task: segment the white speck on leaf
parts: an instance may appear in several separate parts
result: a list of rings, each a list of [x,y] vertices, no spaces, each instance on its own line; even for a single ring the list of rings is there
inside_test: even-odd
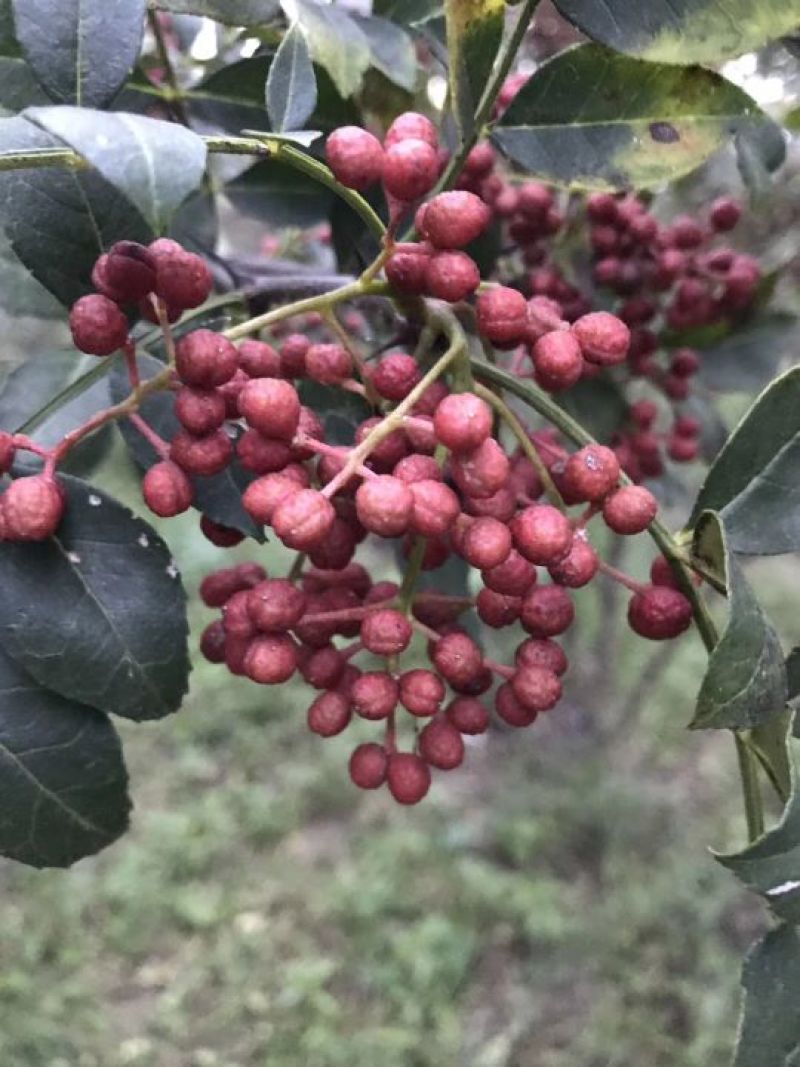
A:
[[[77,552],[71,551],[67,553],[68,560],[75,565],[80,564],[81,560],[81,556]]]
[[[102,503],[102,498],[94,494],[90,494],[88,498],[88,502],[91,506],[95,507],[99,507]]]
[[[790,880],[766,890],[767,896],[778,896],[800,889],[800,880]]]
[[[180,574],[179,568],[177,566],[174,561],[171,561],[167,567],[166,571],[169,576],[173,578],[177,578]]]
[[[137,542],[141,547],[145,548],[149,547],[150,542],[147,534],[143,533],[137,538]]]

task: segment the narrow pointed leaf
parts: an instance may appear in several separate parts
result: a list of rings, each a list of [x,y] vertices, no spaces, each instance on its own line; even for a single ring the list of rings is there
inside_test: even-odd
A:
[[[800,1054],[800,1013],[797,1009],[797,995],[800,988],[800,934],[795,927],[781,923],[753,947],[745,958],[742,975],[743,999],[742,1017],[732,1067],[797,1067]]]
[[[293,11],[296,7],[297,19],[304,32],[314,62],[319,64],[326,69],[341,96],[346,99],[353,95],[360,87],[371,62],[371,50],[367,38],[353,19],[342,8],[314,3],[310,0],[293,0],[284,6]]]
[[[296,23],[286,33],[277,51],[270,67],[266,85],[266,105],[271,128],[280,131],[301,129],[315,109],[317,100],[316,80],[308,48],[302,31]]]
[[[353,20],[366,38],[370,45],[372,65],[394,84],[411,92],[416,84],[418,72],[416,53],[412,39],[403,27],[387,19],[374,16],[368,17],[353,15]]]

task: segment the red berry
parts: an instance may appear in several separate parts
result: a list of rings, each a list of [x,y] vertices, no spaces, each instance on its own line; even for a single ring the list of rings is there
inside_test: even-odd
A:
[[[550,585],[548,586],[538,586],[530,590],[523,599],[520,614],[520,619],[525,630],[534,637],[551,637],[559,635],[569,628],[574,618],[574,606],[566,590],[560,586]]]
[[[600,366],[611,366],[624,361],[627,355],[630,342],[630,330],[618,317],[606,312],[592,312],[577,319],[572,325],[571,329],[579,344],[585,360]]]
[[[532,356],[538,384],[549,392],[555,392],[570,388],[580,379],[584,368],[584,360],[580,345],[572,333],[562,330],[551,330],[538,338],[532,350]]]
[[[179,378],[186,384],[208,389],[222,385],[231,379],[238,368],[238,352],[231,342],[221,335],[210,330],[200,329],[187,334],[179,340],[176,346],[176,368]]]
[[[296,390],[292,384],[284,380],[272,378],[259,378],[250,381],[245,385],[239,397],[239,411],[251,427],[270,438],[291,441],[297,430],[300,416],[300,401]]]
[[[561,698],[562,686],[557,674],[545,668],[538,666],[522,666],[515,672],[510,681],[511,687],[517,700],[529,711],[540,712],[552,709]]]
[[[420,733],[418,742],[420,755],[428,764],[443,770],[453,769],[463,762],[465,748],[463,739],[459,731],[447,720],[436,720],[427,724]]]
[[[169,308],[173,308],[178,312],[199,306],[207,299],[213,288],[213,278],[208,266],[200,256],[188,252],[174,241],[161,238],[149,245],[149,252],[154,256],[156,264],[156,292]]]
[[[400,201],[407,202],[415,200],[429,192],[437,180],[439,172],[439,161],[436,149],[424,141],[414,138],[408,138],[391,144],[385,149],[382,175],[384,187],[389,194]]]
[[[461,491],[470,498],[483,498],[490,497],[506,484],[510,473],[510,464],[508,458],[502,448],[495,439],[490,437],[475,449],[468,452],[460,452],[452,457],[450,465],[450,473]]]
[[[663,556],[656,556],[651,565],[650,574],[651,581],[654,586],[666,586],[677,589],[678,583],[676,576],[668,560]]]
[[[116,303],[101,294],[93,294],[79,298],[71,308],[69,322],[73,340],[79,351],[98,356],[107,356],[123,347],[127,341],[129,330],[127,319]]]
[[[425,293],[427,286],[427,272],[429,255],[423,252],[401,251],[393,254],[386,264],[385,271],[387,280],[395,292],[412,295],[419,295]]]
[[[724,232],[734,229],[742,215],[742,206],[739,200],[732,197],[725,196],[717,199],[712,204],[709,217],[712,227],[718,232]]]
[[[450,529],[460,513],[460,506],[456,493],[440,481],[429,479],[423,479],[407,485],[412,498],[412,506],[410,523],[414,532],[428,538],[440,536]]]
[[[209,542],[220,548],[229,548],[238,545],[245,539],[245,535],[237,529],[214,522],[206,515],[202,515],[200,521],[200,530]]]
[[[409,645],[413,632],[411,625],[406,616],[396,610],[386,608],[370,613],[363,621],[360,630],[360,638],[365,648],[376,655],[385,656],[397,654],[405,650]]]
[[[510,526],[515,545],[520,554],[533,564],[551,565],[564,558],[570,550],[573,540],[572,526],[568,518],[552,505],[535,504],[526,508],[517,515]]]
[[[699,442],[694,438],[678,435],[672,435],[667,442],[667,452],[671,459],[677,462],[690,462],[697,458],[699,451]]]
[[[201,653],[205,659],[214,664],[220,664],[225,662],[225,654],[226,634],[221,620],[215,620],[206,627],[201,636],[199,645]]]
[[[338,690],[347,662],[345,658],[339,650],[331,645],[316,650],[308,656],[304,658],[300,665],[301,674],[306,682],[314,688],[327,690],[336,688]]]
[[[336,179],[347,187],[358,190],[364,190],[380,179],[384,160],[384,153],[380,142],[369,132],[357,126],[345,126],[335,129],[329,136],[326,143],[326,159]]]
[[[12,481],[0,498],[0,509],[2,520],[3,537],[8,541],[25,542],[43,541],[55,533],[62,519],[65,508],[65,494],[55,479],[44,474],[16,478]]]
[[[603,503],[603,518],[610,529],[619,534],[628,535],[637,534],[647,528],[655,517],[658,509],[658,502],[651,492],[642,486],[623,486],[608,496]]]
[[[515,661],[518,668],[527,667],[541,667],[558,675],[562,675],[566,672],[568,665],[567,657],[560,645],[547,638],[535,638],[531,637],[522,642],[517,649],[515,655]]]
[[[142,486],[143,498],[150,510],[160,517],[173,517],[188,510],[193,501],[194,493],[190,480],[181,468],[171,461],[163,461],[151,466],[144,476]]]
[[[353,684],[350,694],[351,703],[355,712],[363,718],[370,720],[381,720],[387,718],[395,708],[398,700],[399,687],[397,681],[385,671],[364,672]]]
[[[387,131],[383,142],[387,148],[401,141],[411,139],[424,141],[434,148],[438,147],[438,135],[435,125],[425,116],[416,112],[404,112],[394,119]]]
[[[292,334],[285,339],[280,349],[280,376],[290,379],[301,378],[305,376],[305,361],[310,342],[303,334]]]
[[[378,394],[388,400],[397,401],[403,400],[419,381],[421,376],[417,362],[412,356],[402,353],[392,353],[381,360],[371,374],[371,382]]]
[[[107,254],[103,259],[102,277],[105,285],[117,295],[113,299],[120,299],[124,302],[135,302],[154,291],[156,283],[156,259],[149,250],[142,245],[131,241],[120,241],[111,246]]]
[[[519,596],[524,594],[536,581],[537,577],[534,565],[520,555],[516,550],[512,549],[508,556],[502,563],[481,572],[481,577],[485,585],[490,589],[501,594]]]
[[[307,718],[307,723],[310,730],[323,737],[330,737],[341,733],[349,723],[352,716],[351,710],[347,699],[344,695],[334,690],[321,693],[313,702],[309,708]]]
[[[286,440],[280,441],[264,437],[258,431],[251,429],[244,432],[239,438],[236,444],[236,452],[241,465],[247,470],[260,475],[282,471],[286,467],[292,457],[292,448]]]
[[[254,339],[248,339],[239,344],[239,364],[242,370],[251,378],[277,378],[282,376],[282,365],[281,356],[275,348],[268,344]]]
[[[504,562],[510,554],[512,547],[512,537],[507,525],[494,518],[487,516],[477,518],[471,522],[462,539],[460,553],[469,564],[481,570],[491,569]]]
[[[349,772],[351,779],[356,786],[362,789],[375,789],[380,787],[386,779],[388,760],[386,753],[383,747],[373,742],[359,745],[352,753],[349,763]]]
[[[474,697],[459,696],[452,701],[445,710],[446,719],[462,734],[475,735],[483,733],[488,729],[489,717],[486,707]]]
[[[242,504],[245,510],[256,522],[262,525],[270,523],[275,509],[282,499],[296,492],[299,488],[296,480],[283,473],[273,473],[257,479],[248,485],[242,496]]]
[[[431,654],[431,658],[438,672],[451,684],[466,685],[473,681],[481,672],[483,665],[482,653],[476,643],[466,633],[456,632],[445,635],[435,642]]]
[[[426,263],[425,285],[429,295],[450,303],[456,303],[467,298],[476,290],[480,282],[480,272],[474,260],[462,251],[440,251],[431,256]]]
[[[184,428],[194,435],[205,435],[219,428],[226,419],[226,405],[224,397],[216,390],[205,390],[185,386],[178,390],[175,400],[175,413]]]
[[[531,725],[537,717],[537,712],[526,707],[518,700],[512,688],[510,683],[504,683],[498,688],[495,698],[495,708],[499,716],[509,725],[519,728],[523,728]]]
[[[400,803],[410,805],[418,803],[427,793],[430,787],[431,777],[429,767],[422,758],[414,754],[408,753],[392,753],[388,758],[387,779],[388,788],[394,799]]]
[[[493,344],[501,348],[512,347],[524,339],[528,328],[528,309],[527,302],[522,294],[516,290],[505,286],[500,286],[479,294],[476,304],[477,325],[479,332]]]
[[[425,206],[422,234],[438,249],[455,249],[462,248],[470,243],[483,233],[491,220],[491,210],[481,198],[470,192],[457,190],[440,193],[429,201]]]
[[[571,588],[579,588],[585,586],[593,579],[599,568],[599,560],[596,552],[584,537],[576,536],[568,555],[557,563],[552,565],[547,569],[554,583]]]
[[[170,460],[191,474],[209,476],[219,473],[227,467],[233,457],[233,446],[230,439],[222,428],[207,435],[197,436],[181,430],[173,439],[170,446]]]
[[[633,596],[629,604],[628,619],[631,628],[640,636],[653,640],[669,639],[678,636],[690,626],[692,619],[692,606],[688,599],[677,590],[663,585],[648,586]]]
[[[399,461],[393,470],[393,476],[408,484],[424,480],[442,481],[442,471],[436,460],[431,456],[412,453]]]
[[[286,579],[269,579],[260,582],[252,587],[247,594],[247,610],[255,628],[264,633],[281,633],[293,628],[302,617],[306,609],[307,600],[304,593]]]
[[[266,635],[253,638],[248,647],[244,660],[244,671],[250,679],[260,684],[278,684],[289,679],[297,668],[297,650],[294,642],[288,635]]]
[[[471,452],[482,444],[490,436],[492,429],[492,412],[488,405],[478,397],[471,393],[450,394],[441,401],[434,414],[434,430],[438,441],[454,453]]]
[[[399,681],[400,686],[399,697],[400,701],[406,709],[414,715],[422,717],[435,715],[445,695],[445,685],[435,672],[424,669],[413,669],[402,674]]]
[[[282,542],[288,547],[300,551],[307,551],[321,544],[329,534],[336,518],[336,514],[332,504],[318,491],[311,489],[301,489],[281,499],[274,508],[271,521],[273,529]]]
[[[617,200],[609,193],[596,192],[589,195],[586,201],[586,212],[591,221],[599,223],[615,223],[618,217]]]
[[[566,463],[563,474],[563,484],[571,500],[578,501],[599,502],[616,486],[620,475],[620,466],[614,451],[602,445],[588,445],[573,454]]]
[[[493,628],[501,628],[513,624],[519,617],[521,605],[521,597],[501,594],[484,587],[478,594],[476,605],[477,613],[482,622]]]
[[[364,480],[358,490],[355,499],[358,519],[366,529],[383,537],[395,537],[405,533],[411,520],[414,500],[410,487],[400,480],[388,474]]]
[[[16,451],[13,435],[9,432],[0,430],[0,474],[7,473],[11,468],[15,459]]]
[[[338,344],[312,344],[307,351],[305,358],[305,367],[306,375],[313,380],[326,385],[338,385],[352,376],[353,368],[352,358],[345,348]]]

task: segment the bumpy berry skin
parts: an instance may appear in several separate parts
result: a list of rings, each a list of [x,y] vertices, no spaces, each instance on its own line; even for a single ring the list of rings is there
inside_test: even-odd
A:
[[[404,353],[392,353],[381,360],[377,365],[371,375],[372,384],[378,394],[383,398],[394,401],[402,401],[421,378],[419,366],[413,357]]]
[[[385,782],[388,764],[387,754],[381,745],[373,742],[360,744],[353,752],[349,762],[349,770],[350,778],[357,787],[363,789],[377,789]]]
[[[527,317],[528,311],[527,302],[522,294],[516,290],[505,286],[500,286],[479,294],[476,304],[477,325],[479,332],[496,347],[503,348],[512,347],[522,341],[526,335],[528,322]]]
[[[646,529],[655,518],[658,508],[657,500],[649,490],[641,486],[623,486],[608,496],[603,503],[603,518],[610,529],[619,534],[630,535],[639,533]]]
[[[465,633],[455,632],[443,636],[435,643],[431,652],[431,659],[438,672],[452,685],[461,686],[470,684],[479,674],[483,665],[483,657],[477,644]]]
[[[487,588],[504,595],[522,595],[534,585],[537,579],[536,569],[534,565],[527,560],[513,548],[504,561],[496,566],[486,569],[481,572],[482,579]]]
[[[518,646],[515,655],[515,661],[518,668],[529,667],[540,667],[551,671],[560,676],[566,672],[568,665],[567,657],[560,645],[547,638],[538,638],[532,637],[527,639]]]
[[[463,762],[465,751],[463,739],[459,731],[447,720],[436,720],[427,724],[422,730],[419,737],[419,753],[425,761],[438,769],[447,770],[453,769]]]
[[[393,753],[389,756],[387,772],[387,784],[390,792],[397,802],[406,805],[416,804],[427,794],[431,783],[431,775],[428,766],[421,757],[410,753]]]
[[[471,522],[463,537],[460,553],[470,565],[482,570],[490,569],[504,562],[510,554],[512,547],[512,537],[507,525],[489,516],[479,517]]]
[[[716,232],[726,232],[735,228],[741,218],[742,208],[741,202],[732,197],[721,197],[713,202],[709,216],[710,223]]]
[[[524,728],[530,726],[536,720],[538,713],[534,710],[525,707],[517,698],[510,683],[506,682],[499,687],[495,696],[495,709],[499,717],[510,726],[518,728]]]
[[[233,443],[222,428],[207,435],[195,436],[183,431],[179,432],[171,441],[169,459],[190,474],[209,476],[219,473],[226,468],[233,458]]]
[[[489,727],[489,715],[485,706],[475,698],[463,696],[458,696],[445,709],[446,718],[461,734],[476,735],[484,733]]]
[[[491,220],[491,210],[481,198],[470,192],[457,190],[440,193],[425,205],[422,234],[437,249],[462,249],[482,234]]]
[[[512,677],[510,683],[515,696],[520,703],[527,709],[538,713],[552,709],[561,698],[562,686],[557,674],[543,667],[531,666],[523,666],[518,669]]]
[[[688,599],[677,590],[663,585],[648,586],[641,592],[634,595],[629,604],[628,613],[628,620],[631,627],[640,636],[653,640],[663,640],[677,637],[690,626],[692,619],[692,606]]]
[[[630,330],[621,319],[609,313],[600,311],[587,314],[576,320],[570,329],[578,341],[584,357],[588,362],[601,366],[612,366],[625,361],[630,344]]]
[[[259,378],[252,380],[245,385],[239,397],[239,410],[249,426],[270,438],[286,441],[291,441],[297,430],[299,422],[301,405],[297,392],[292,384],[281,379],[269,378]]]
[[[388,282],[396,292],[411,295],[420,295],[426,292],[427,286],[427,270],[430,256],[425,252],[401,251],[393,254],[386,264],[385,271]]]
[[[376,655],[385,656],[397,654],[405,650],[410,643],[413,631],[408,619],[399,611],[387,608],[372,612],[363,620],[360,630],[360,638],[365,647]]]
[[[383,537],[396,537],[406,532],[410,523],[414,504],[414,498],[410,488],[401,480],[389,475],[382,475],[372,479],[367,479],[360,485],[355,497],[356,509],[359,520],[366,529]]]
[[[596,552],[584,537],[576,536],[569,552],[565,558],[547,568],[553,581],[568,588],[580,588],[588,584],[595,576],[599,567],[599,560]]]
[[[430,538],[442,536],[452,527],[460,512],[460,506],[456,493],[440,481],[431,479],[423,479],[409,484],[408,488],[412,498],[412,506],[410,524],[414,532],[422,536]]]
[[[551,330],[538,338],[533,346],[532,355],[537,383],[548,392],[557,392],[571,387],[582,377],[584,361],[580,346],[572,333],[561,330]]]
[[[209,267],[201,256],[188,252],[172,240],[162,238],[153,242],[148,249],[155,259],[156,265],[156,292],[169,308],[177,313],[200,305],[208,298],[213,288],[213,279]]]
[[[407,484],[423,480],[441,481],[443,476],[441,468],[433,456],[424,455],[414,453],[404,457],[397,463],[392,472],[394,477],[399,479]]]
[[[572,546],[573,532],[568,518],[551,505],[535,504],[518,513],[512,523],[511,530],[515,546],[521,555],[530,562],[539,565],[550,565],[558,562],[566,556]]]
[[[399,680],[399,698],[404,707],[412,714],[419,717],[426,717],[435,715],[445,695],[445,687],[441,679],[432,671],[425,669],[414,669],[404,673]]]
[[[192,505],[194,494],[192,484],[183,470],[176,464],[170,461],[162,461],[151,466],[143,478],[142,489],[143,497],[150,510],[160,517],[173,517],[186,511]]]
[[[257,523],[264,525],[271,522],[273,513],[280,501],[296,492],[299,487],[297,481],[282,473],[275,473],[259,478],[246,487],[242,499],[242,503],[245,510]]]
[[[309,708],[307,718],[307,723],[310,730],[323,737],[332,737],[342,732],[350,722],[352,714],[346,697],[337,691],[331,690],[320,694],[313,702]]]
[[[280,353],[272,346],[264,342],[253,339],[247,339],[239,344],[239,367],[251,378],[274,378],[283,377]]]
[[[438,133],[436,127],[430,119],[420,113],[411,111],[403,113],[393,120],[386,133],[384,143],[387,148],[401,141],[412,139],[424,141],[434,148],[438,148]]]
[[[201,635],[199,645],[201,653],[207,661],[216,664],[225,663],[225,650],[226,636],[221,620],[215,620],[206,627]]]
[[[336,518],[336,514],[332,505],[320,492],[310,489],[301,489],[279,501],[272,514],[272,526],[276,534],[287,547],[302,551],[307,551],[321,544],[329,534]]]
[[[231,342],[219,334],[207,329],[201,329],[189,333],[179,340],[176,346],[176,369],[179,377],[186,384],[200,388],[211,389],[222,385],[231,379],[238,368],[238,352]]]
[[[313,380],[326,385],[339,385],[352,375],[353,367],[352,358],[343,346],[336,344],[312,344],[306,352],[305,363],[306,375]]]
[[[175,399],[175,413],[182,426],[191,433],[197,435],[207,434],[219,428],[226,419],[226,406],[224,398],[217,390],[202,390],[184,385],[178,392]]]
[[[435,148],[420,139],[408,138],[390,145],[385,149],[382,175],[384,187],[389,194],[400,201],[407,202],[415,200],[430,191],[437,179],[439,167],[438,154]]]
[[[354,682],[350,692],[350,698],[353,709],[359,716],[367,720],[376,721],[387,718],[395,708],[398,702],[399,688],[397,681],[385,671],[372,671],[364,673]]]
[[[520,619],[525,630],[534,637],[554,637],[568,629],[574,618],[574,606],[567,592],[560,586],[551,585],[547,586],[538,586],[530,590],[523,599],[520,614]]]
[[[289,679],[297,668],[297,649],[291,638],[285,635],[266,635],[253,638],[249,645],[244,658],[244,671],[250,679],[260,684],[278,684]]]
[[[247,608],[250,619],[257,630],[263,633],[282,633],[294,627],[302,617],[306,609],[307,599],[303,592],[286,579],[267,579],[255,585],[249,590],[247,598]]]
[[[12,481],[0,498],[0,509],[2,520],[3,538],[10,541],[31,542],[43,541],[55,533],[61,521],[65,508],[65,495],[55,479],[42,474],[17,478]]]
[[[114,302],[101,294],[92,294],[80,298],[72,307],[69,318],[69,324],[75,346],[81,351],[96,356],[108,356],[124,346],[128,337],[129,329],[126,317]]]
[[[479,593],[476,602],[477,613],[482,622],[493,628],[501,628],[512,624],[518,620],[521,604],[521,597],[500,594],[484,587]]]
[[[563,474],[563,485],[572,501],[598,502],[604,499],[617,484],[620,474],[620,467],[616,454],[610,449],[602,445],[590,445],[582,448],[572,455],[567,462]]]
[[[236,592],[250,588],[267,577],[263,568],[255,564],[242,564],[237,566],[226,568],[213,572],[205,577],[200,584],[199,591],[201,599],[206,606],[216,608],[222,607],[230,598]]]
[[[14,444],[13,435],[9,432],[0,430],[0,474],[3,474],[10,470],[13,464],[16,453],[16,449]]]
[[[510,473],[510,464],[507,456],[497,441],[490,437],[474,450],[456,454],[451,458],[450,472],[454,481],[466,496],[474,498],[486,498],[491,496],[505,485]]]
[[[438,406],[434,414],[434,430],[437,440],[455,454],[471,452],[480,446],[490,436],[492,429],[492,412],[488,405],[478,397],[471,393],[459,393],[446,396]]]
[[[336,179],[349,188],[362,191],[380,179],[384,160],[384,151],[379,141],[367,131],[357,126],[344,126],[336,129],[329,136],[326,143],[326,160]]]
[[[451,303],[456,303],[467,298],[477,289],[480,282],[480,273],[476,263],[469,255],[460,251],[440,251],[429,257],[426,264],[425,285],[429,295]]]
[[[214,522],[206,515],[201,515],[200,530],[209,542],[220,548],[230,548],[239,544],[245,539],[245,535],[237,529]]]

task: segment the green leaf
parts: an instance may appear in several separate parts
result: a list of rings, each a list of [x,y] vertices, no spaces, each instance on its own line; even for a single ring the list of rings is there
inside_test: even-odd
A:
[[[441,16],[443,8],[443,0],[374,0],[373,7],[374,14],[411,26],[424,22],[432,18]]]
[[[108,496],[81,480],[61,475],[68,497],[67,513],[56,535],[42,544],[0,543],[0,586],[4,591],[0,612],[0,642],[8,654],[40,684],[66,698],[137,721],[162,717],[178,709],[187,689],[189,668],[185,595],[180,577],[165,543],[149,525]]]
[[[739,553],[764,555],[779,554],[800,549],[800,485],[796,476],[800,459],[800,368],[793,368],[771,383],[755,401],[733,432],[710,469],[696,501],[689,524],[693,525],[703,511],[709,509],[719,512],[725,525],[731,549]]]
[[[153,232],[129,200],[92,169],[79,171],[50,168],[0,172],[0,208],[13,250],[38,281],[65,305],[70,305],[79,297],[92,290],[91,271],[100,253],[116,240],[126,239],[147,243],[153,239]],[[0,150],[15,151],[57,146],[61,142],[23,117],[0,119]]]
[[[199,187],[204,175],[207,155],[205,144],[201,137],[181,125],[127,113],[105,113],[76,108],[29,108],[25,115],[72,147],[97,169],[104,178],[128,198],[156,232],[164,232],[173,215],[188,196]]]
[[[242,506],[241,499],[244,489],[255,478],[234,461],[220,474],[210,477],[192,476],[192,482],[195,490],[194,507],[214,521],[239,530],[246,535],[260,541],[264,541],[263,530],[256,525]],[[154,430],[166,440],[171,440],[181,428],[174,411],[173,397],[163,391],[148,396],[140,407],[140,414]],[[138,466],[145,471],[159,459],[152,447],[126,419],[118,424],[124,440]],[[120,366],[114,368],[109,379],[112,399],[115,403],[123,400],[130,392],[126,370]],[[163,370],[163,364],[150,355],[141,354],[137,360],[142,380],[147,380]]]
[[[449,65],[448,69],[451,99],[455,119],[462,141],[473,132],[476,109],[494,63],[502,39],[505,10],[504,0],[444,0]]]
[[[589,37],[618,51],[661,62],[684,65],[696,63],[716,65],[745,52],[757,50],[770,41],[794,29],[800,22],[800,2],[793,0],[682,0],[602,0],[553,0],[562,15]]]
[[[6,234],[0,229],[0,306],[7,315],[14,317],[29,317],[43,319],[63,319],[63,309],[59,303],[31,274],[16,254]]]
[[[302,30],[295,23],[286,33],[277,51],[270,67],[266,85],[266,103],[271,129],[278,131],[301,129],[315,109],[317,100],[316,82],[310,56]]]
[[[127,829],[131,804],[127,793],[127,777],[118,736],[107,717],[92,708],[71,702],[38,685],[0,648],[0,854],[35,867],[65,867],[108,846]]]
[[[30,67],[22,58],[15,56],[0,56],[0,115],[13,115],[30,105],[47,104],[50,100],[33,75]]]
[[[256,218],[276,227],[307,227],[326,218],[334,198],[333,192],[289,165],[276,160],[269,160],[252,167],[226,186],[225,194],[239,213]]]
[[[346,99],[353,95],[360,87],[364,76],[371,63],[371,51],[368,39],[353,19],[341,8],[317,4],[309,0],[293,0],[289,5],[292,10],[296,7],[297,19],[304,32],[313,59],[327,70],[340,95]]]
[[[628,407],[624,394],[614,381],[604,378],[580,381],[579,383],[557,398],[560,406],[580,422],[593,437],[603,442],[608,442],[626,417]]]
[[[753,947],[745,958],[742,975],[742,983],[744,998],[733,1067],[796,1067],[800,1040],[800,1014],[797,1010],[797,992],[800,987],[800,935],[794,927],[782,923]]]
[[[192,121],[203,132],[221,131],[237,134],[243,129],[256,127],[264,122],[264,89],[272,59],[270,56],[257,56],[227,65],[203,80],[189,91],[185,103]]]
[[[800,647],[794,647],[787,657],[786,662],[788,685],[788,699],[793,700],[800,696]]]
[[[324,423],[326,441],[339,445],[353,445],[357,426],[372,415],[372,409],[362,397],[351,393],[344,393],[340,390],[311,381],[303,381],[300,387],[300,395],[302,403],[312,409]]]
[[[700,376],[704,384],[717,391],[753,392],[761,388],[772,379],[783,361],[794,355],[800,331],[797,317],[782,311],[768,311],[756,315],[742,324],[735,324],[725,338],[703,349]]]
[[[410,92],[415,89],[418,72],[418,66],[414,44],[404,29],[385,18],[352,15],[353,19],[370,44],[372,65],[393,83]]]
[[[140,52],[147,0],[12,0],[17,39],[35,75],[53,101],[85,107],[102,107],[110,102],[132,70]]]
[[[768,196],[772,189],[772,174],[782,165],[786,158],[786,140],[780,125],[770,120],[759,127],[749,131],[743,131],[736,136],[734,141],[738,168],[743,181],[750,191],[751,202],[756,202]]]
[[[255,26],[273,21],[280,12],[280,5],[277,0],[157,0],[156,7],[178,14],[190,14],[204,16],[225,24]]]
[[[786,669],[779,639],[763,612],[726,540],[726,531],[718,514],[704,511],[695,529],[693,553],[711,572],[721,576],[728,591],[729,615],[725,630],[709,658],[707,670],[699,692],[695,715],[689,727],[697,729],[750,729],[764,723],[783,711],[787,693]]]
[[[566,50],[543,65],[525,85],[504,114],[492,137],[500,150],[523,169],[544,180],[577,188],[613,189],[652,186],[690,172],[740,131],[756,127],[766,119],[749,95],[711,71],[696,67],[677,67],[628,58],[593,43]]]

